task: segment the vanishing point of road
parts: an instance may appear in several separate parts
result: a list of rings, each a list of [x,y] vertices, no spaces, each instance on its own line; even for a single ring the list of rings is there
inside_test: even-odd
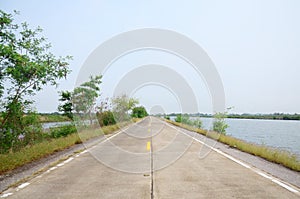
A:
[[[235,161],[225,154],[209,147],[205,144],[182,132],[179,128],[171,126],[163,121],[153,117],[147,117],[142,121],[116,133],[84,151],[52,167],[47,171],[24,183],[12,192],[7,191],[5,196],[9,198],[73,198],[98,198],[103,199],[110,198],[114,199],[171,198],[243,198],[300,198],[299,190],[287,187],[283,183],[278,182],[262,172],[255,172],[239,161]]]

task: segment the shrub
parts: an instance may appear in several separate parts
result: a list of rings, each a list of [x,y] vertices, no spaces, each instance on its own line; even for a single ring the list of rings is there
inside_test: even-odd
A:
[[[179,114],[177,116],[176,114],[175,122],[181,123],[182,121],[182,116],[183,115]]]
[[[110,111],[105,111],[101,113],[99,112],[97,112],[97,118],[100,126],[105,126],[112,125],[116,124],[116,119],[115,121],[114,114]]]
[[[170,116],[166,115],[164,118],[168,120],[170,120]]]
[[[36,113],[32,112],[27,113],[27,115],[23,115],[23,113],[19,111],[16,111],[16,114],[17,120],[10,117],[7,119],[13,119],[3,125],[3,128],[0,128],[0,153],[6,153],[10,151],[17,151],[24,147],[41,141],[43,137],[42,133],[42,129],[40,124],[38,120],[38,117]],[[7,113],[1,113],[4,115]]]
[[[191,120],[189,116],[187,115],[189,114],[182,114],[184,115],[178,114],[175,119],[175,123],[176,122],[184,124],[198,128],[201,128],[202,126],[202,121],[199,119]]]
[[[193,122],[193,126],[197,128],[202,128],[202,121],[199,119],[195,119]]]
[[[226,130],[229,126],[228,125],[225,121],[226,116],[227,118],[227,114],[226,112],[224,113],[219,112],[214,115],[213,130],[217,132],[225,135],[226,134]]]
[[[78,131],[77,130],[75,126],[76,125],[67,125],[65,126],[58,127],[52,128],[50,128],[50,137],[53,138],[66,137],[66,136],[74,133]]]
[[[145,108],[146,107],[141,106],[139,107],[134,107],[132,111],[132,115],[130,116],[137,118],[142,118],[146,116],[148,116],[148,114]]]
[[[182,121],[180,122],[184,124],[191,125],[192,126],[193,125],[193,121],[189,119],[191,118],[186,114],[183,114],[181,118]]]

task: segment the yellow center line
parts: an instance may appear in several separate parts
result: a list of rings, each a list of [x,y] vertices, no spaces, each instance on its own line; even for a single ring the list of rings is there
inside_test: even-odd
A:
[[[149,140],[147,143],[147,151],[150,151],[151,149],[151,142]]]

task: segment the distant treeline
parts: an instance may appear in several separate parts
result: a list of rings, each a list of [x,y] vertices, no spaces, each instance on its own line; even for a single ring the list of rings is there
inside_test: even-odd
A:
[[[300,120],[300,114],[295,113],[295,114],[280,113],[264,114],[251,114],[246,113],[242,114],[229,114],[228,113],[227,118],[248,119],[259,119],[276,120]],[[191,117],[207,117],[209,118],[214,116],[212,114],[198,113],[194,113],[192,114],[187,114]],[[172,113],[170,114],[166,114],[169,116],[176,116],[181,113]],[[158,116],[165,116],[162,114],[158,114]]]
[[[38,117],[39,121],[43,123],[48,122],[60,122],[69,121],[71,120],[67,117],[57,112],[53,112],[55,113],[38,113]]]
[[[249,119],[261,119],[278,120],[300,120],[300,114],[293,114],[279,113],[276,113],[272,114],[230,114],[229,113],[228,118],[232,118]]]
[[[39,122],[43,123],[52,122],[59,122],[70,121],[70,119],[62,114],[61,114],[57,112],[52,112],[54,113],[37,113],[37,115]],[[2,118],[0,116],[0,122],[2,122]],[[1,115],[1,111],[0,113]]]

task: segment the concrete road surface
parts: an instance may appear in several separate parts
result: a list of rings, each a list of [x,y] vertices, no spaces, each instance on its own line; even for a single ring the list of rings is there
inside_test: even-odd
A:
[[[115,134],[109,138],[81,153],[62,162],[40,175],[16,188],[12,188],[3,193],[0,197],[17,198],[73,198],[98,198],[102,199],[109,198],[117,199],[134,198],[138,199],[147,198],[189,198],[296,198],[300,198],[298,189],[281,184],[263,173],[258,173],[237,163],[188,136],[176,128],[154,117],[148,117],[143,121]],[[200,150],[208,152],[203,156],[199,157]]]

